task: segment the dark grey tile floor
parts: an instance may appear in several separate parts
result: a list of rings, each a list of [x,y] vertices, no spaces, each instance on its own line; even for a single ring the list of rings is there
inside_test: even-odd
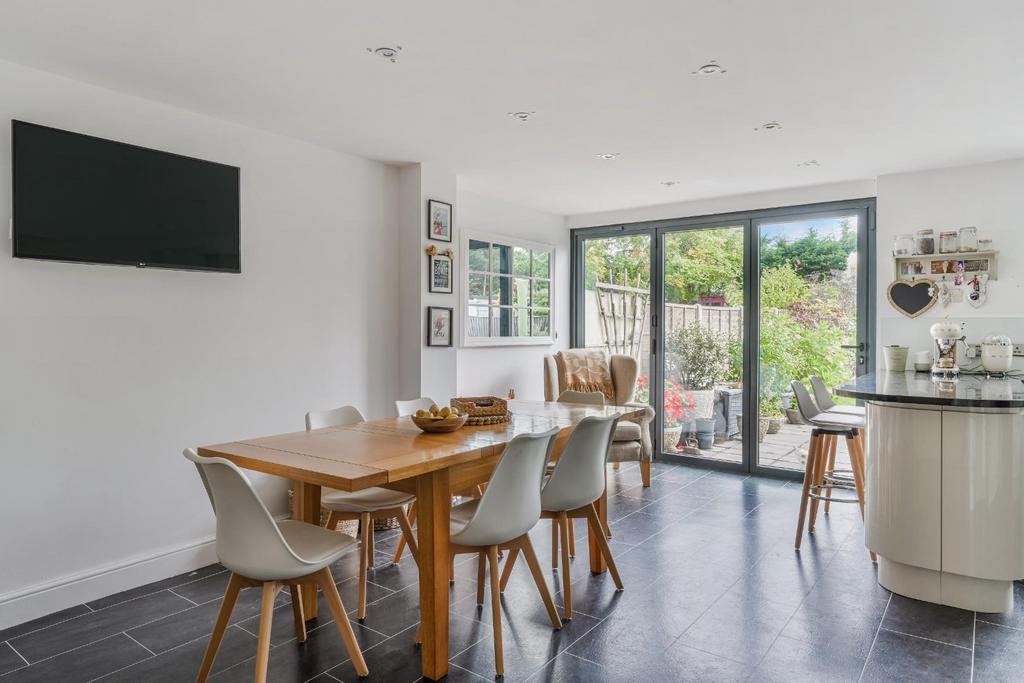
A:
[[[642,489],[635,466],[610,475],[612,544],[627,590],[617,594],[608,575],[589,575],[583,524],[576,529],[580,554],[572,564],[575,619],[554,633],[525,567],[517,567],[503,598],[506,680],[555,681],[1024,681],[1024,585],[1017,583],[1017,607],[1011,614],[987,615],[927,604],[890,594],[876,584],[876,571],[861,545],[862,525],[854,506],[835,506],[798,554],[792,547],[799,495],[797,484],[655,463],[653,487]],[[221,567],[213,566],[85,604],[0,632],[0,681],[193,681],[228,577]],[[408,557],[398,566],[389,565],[397,534],[387,531],[377,535],[378,567],[372,572],[367,620],[355,628],[374,681],[408,683],[418,679],[419,654],[412,642],[418,615],[416,568]],[[355,682],[355,675],[325,606],[302,646],[294,640],[286,592],[275,611],[270,668],[271,681]],[[449,681],[492,680],[494,664],[489,610],[475,605],[475,559],[460,561],[452,594]],[[251,681],[258,623],[258,590],[241,595],[215,666],[214,681]],[[353,553],[332,567],[347,608],[356,606],[357,558]],[[532,533],[540,559],[550,568],[550,527],[545,522]],[[560,578],[549,569],[550,586],[560,604]]]

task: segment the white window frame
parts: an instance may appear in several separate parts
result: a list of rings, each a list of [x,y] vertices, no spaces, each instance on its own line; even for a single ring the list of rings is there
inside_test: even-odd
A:
[[[526,240],[493,233],[463,230],[461,237],[461,268],[462,290],[460,303],[461,309],[459,318],[462,322],[462,346],[469,347],[527,346],[551,345],[555,343],[555,320],[556,300],[555,293],[556,271],[556,249],[554,245]],[[493,336],[485,337],[469,337],[469,315],[470,297],[469,280],[470,270],[469,266],[470,256],[469,242],[472,240],[538,251],[546,251],[549,255],[549,335],[540,337],[532,336],[502,337]],[[489,275],[496,274],[489,271]]]

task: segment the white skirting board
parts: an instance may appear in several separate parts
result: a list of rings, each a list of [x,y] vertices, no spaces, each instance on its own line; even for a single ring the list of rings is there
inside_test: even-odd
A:
[[[217,562],[214,539],[210,537],[190,543],[165,549],[157,553],[94,569],[9,593],[0,596],[0,630],[64,609],[196,569]]]

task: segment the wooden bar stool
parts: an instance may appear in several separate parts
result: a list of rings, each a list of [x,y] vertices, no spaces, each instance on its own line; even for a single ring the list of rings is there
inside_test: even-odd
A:
[[[863,521],[865,494],[865,457],[863,435],[864,419],[857,415],[819,411],[805,387],[800,381],[792,381],[791,385],[797,399],[798,407],[804,420],[812,426],[811,438],[809,442],[795,544],[796,549],[800,549],[806,520],[808,533],[813,533],[820,501],[825,501],[827,511],[831,503],[858,503]],[[839,437],[845,438],[851,464],[850,471],[836,470],[835,463]],[[833,490],[855,491],[855,497],[843,498],[833,497]],[[875,552],[869,551],[872,561],[876,560]]]

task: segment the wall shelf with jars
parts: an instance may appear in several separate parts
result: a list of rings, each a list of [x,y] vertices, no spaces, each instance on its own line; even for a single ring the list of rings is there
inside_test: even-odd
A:
[[[959,286],[961,279],[984,275],[986,280],[997,280],[997,251],[993,248],[991,239],[979,239],[975,227],[965,227],[958,230],[937,231],[929,229],[920,230],[915,234],[903,234],[896,237],[893,247],[894,271],[898,279],[912,279],[924,277],[936,280],[956,279]]]

